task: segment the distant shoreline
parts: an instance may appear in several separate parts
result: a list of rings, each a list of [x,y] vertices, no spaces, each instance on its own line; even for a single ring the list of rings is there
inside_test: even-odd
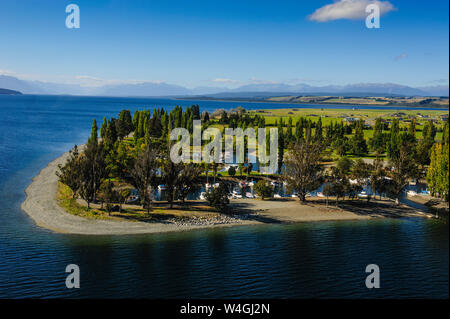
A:
[[[240,225],[250,225],[278,223],[289,223],[319,221],[362,220],[387,217],[432,217],[433,215],[419,211],[403,205],[396,207],[390,202],[386,202],[366,205],[361,201],[356,205],[342,204],[340,208],[334,208],[330,199],[330,208],[310,201],[305,205],[301,205],[298,200],[266,201],[251,199],[232,200],[232,204],[236,207],[245,206],[246,210],[254,211],[256,215],[250,219],[242,219],[234,223],[198,225],[188,224],[154,222],[150,223],[135,221],[122,221],[89,219],[70,214],[60,207],[56,199],[56,195],[58,188],[58,178],[55,173],[59,164],[64,164],[69,155],[68,151],[61,156],[51,162],[35,177],[25,191],[26,199],[21,205],[22,210],[39,226],[59,233],[89,235],[117,235],[146,234],[179,231],[184,231],[217,227],[226,227]]]
[[[291,105],[292,107],[305,105],[318,108],[322,107],[333,106],[348,107],[349,109],[356,108],[363,109],[366,107],[370,107],[370,109],[396,109],[400,110],[404,109],[419,110],[448,110],[450,106],[442,106],[442,107],[433,105],[428,107],[419,105],[398,105],[396,104],[378,105],[359,103],[357,104],[335,103],[331,103],[317,102],[318,103],[310,102],[296,102],[276,101],[263,99],[263,100],[254,99],[236,98],[237,99],[231,98],[229,99],[223,98],[195,97],[184,97],[180,98],[171,98],[177,100],[206,101],[229,102],[240,103],[238,102],[247,103],[259,103],[278,104],[282,104]]]
[[[12,90],[8,89],[0,88],[0,95],[23,95],[20,91]]]
[[[56,194],[58,187],[58,178],[55,174],[59,164],[64,164],[69,155],[68,151],[61,156],[49,163],[47,167],[41,170],[39,174],[33,178],[32,183],[25,189],[26,197],[25,201],[21,205],[21,209],[35,222],[37,226],[51,230],[58,233],[88,235],[118,235],[145,234],[188,230],[222,226],[228,226],[228,224],[203,226],[166,224],[162,223],[152,223],[88,219],[67,213],[57,202],[56,198]]]
[[[391,110],[413,110],[424,111],[428,110],[433,111],[442,111],[449,110],[449,106],[431,106],[397,105],[398,104],[380,105],[366,104],[362,103],[356,104],[334,103],[328,103],[296,102],[274,101],[267,100],[237,99],[194,97],[166,96],[108,96],[86,95],[54,94],[0,94],[0,96],[41,96],[64,97],[87,98],[106,98],[129,99],[148,100],[159,99],[163,99],[177,101],[200,101],[240,103],[253,103],[276,104],[286,105],[290,108],[302,107],[303,106],[308,106],[308,108],[334,107],[338,107],[341,109],[375,109],[384,110],[382,109]]]

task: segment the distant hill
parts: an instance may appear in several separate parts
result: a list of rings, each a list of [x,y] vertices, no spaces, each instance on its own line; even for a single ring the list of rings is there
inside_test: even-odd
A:
[[[83,86],[79,84],[70,84],[23,80],[15,77],[0,74],[0,87],[7,88],[29,94],[47,94],[78,95],[136,97],[157,97],[180,96],[205,98],[245,98],[258,99],[286,95],[317,95],[357,96],[361,97],[372,96],[449,96],[449,85],[443,85],[423,87],[413,87],[391,83],[362,83],[343,85],[312,86],[307,84],[265,83],[256,83],[244,85],[236,88],[216,87],[203,87],[189,88],[164,82],[148,82],[95,86]]]
[[[169,84],[163,82],[159,83],[147,82],[142,82],[144,83],[130,84],[110,85],[102,87],[102,89],[98,91],[98,94],[108,96],[120,96],[124,97],[131,96],[139,96],[143,97],[152,96],[168,96],[184,94],[190,94],[190,90],[181,86]]]
[[[22,95],[22,93],[18,91],[6,89],[0,88],[0,95]]]

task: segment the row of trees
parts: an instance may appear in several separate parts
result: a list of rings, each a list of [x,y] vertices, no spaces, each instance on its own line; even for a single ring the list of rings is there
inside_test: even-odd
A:
[[[443,137],[442,141],[433,144],[431,152],[430,161],[430,165],[427,171],[427,181],[428,181],[431,193],[434,196],[438,196],[447,201],[449,200],[449,121],[447,121],[444,127],[443,133]]]
[[[359,158],[356,162],[345,157],[341,158],[336,164],[326,171],[322,163],[323,153],[326,147],[323,143],[306,138],[299,139],[290,145],[284,161],[285,166],[284,177],[290,189],[295,190],[303,203],[306,199],[307,193],[318,189],[321,184],[325,182],[324,194],[338,198],[348,196],[353,197],[361,191],[363,186],[370,183],[373,190],[379,194],[386,194],[398,201],[399,195],[410,179],[420,177],[420,171],[413,145],[415,141],[405,132],[398,139],[397,151],[392,153],[387,166],[381,159],[377,158],[372,165]]]
[[[127,158],[121,164],[117,158],[113,159],[109,156],[107,144],[103,140],[98,141],[96,123],[94,122],[91,135],[82,153],[78,150],[77,146],[71,151],[69,157],[64,165],[60,165],[58,175],[61,182],[67,185],[72,190],[74,198],[79,196],[87,202],[89,208],[91,203],[99,201],[97,197],[102,192],[102,201],[109,202],[114,198],[124,197],[121,191],[114,192],[114,188],[111,183],[111,179],[119,177],[124,181],[137,189],[143,206],[149,212],[152,205],[152,194],[158,185],[163,184],[167,187],[167,198],[171,207],[176,199],[184,200],[189,193],[199,185],[198,177],[204,169],[200,164],[184,163],[175,164],[170,160],[169,155],[170,143],[165,145],[158,143],[140,145],[134,153],[125,151]]]
[[[427,179],[433,194],[448,199],[448,120],[444,128],[444,139],[435,143],[437,129],[431,121],[426,123],[420,140],[416,136],[416,124],[413,120],[406,130],[401,128],[397,119],[389,126],[377,118],[373,137],[367,141],[364,137],[365,124],[361,120],[351,124],[339,122],[323,126],[321,117],[315,122],[301,117],[294,125],[291,117],[286,122],[281,118],[274,123],[279,129],[278,167],[280,172],[284,166],[284,176],[290,188],[295,189],[303,202],[307,193],[316,189],[321,183],[326,182],[324,193],[340,197],[357,193],[362,186],[362,181],[370,179],[372,188],[379,193],[386,193],[396,199],[410,178],[423,176],[426,166],[430,165],[427,172]],[[179,106],[168,112],[163,109],[155,109],[151,115],[149,111],[136,111],[132,116],[129,110],[122,110],[117,118],[104,119],[100,129],[100,139],[97,135],[97,124],[94,119],[91,134],[83,152],[73,149],[65,165],[61,166],[58,174],[61,181],[72,189],[74,195],[83,198],[89,204],[100,200],[109,203],[114,198],[121,203],[127,193],[116,189],[111,180],[123,181],[138,190],[143,207],[150,211],[153,191],[160,183],[167,187],[168,199],[171,206],[176,199],[183,199],[199,184],[198,177],[204,171],[207,177],[210,169],[214,172],[214,182],[219,164],[174,164],[169,158],[170,145],[168,138],[170,130],[176,127],[184,127],[192,132],[192,121],[201,118],[208,121],[207,126],[225,120],[227,125],[244,128],[252,126],[257,127],[264,123],[264,117],[250,115],[240,109],[210,116],[205,112],[201,115],[199,107],[194,105],[184,110]],[[346,153],[364,155],[369,149],[380,154],[386,151],[389,161],[386,166],[379,158],[371,165],[361,161],[353,162],[344,158]],[[326,170],[322,163],[323,156],[333,150],[343,157],[334,168]],[[240,175],[251,172],[251,164],[238,166]],[[237,173],[234,168],[228,172],[232,176]],[[350,179],[356,179],[358,183],[350,183]],[[134,138],[125,138],[133,132]]]

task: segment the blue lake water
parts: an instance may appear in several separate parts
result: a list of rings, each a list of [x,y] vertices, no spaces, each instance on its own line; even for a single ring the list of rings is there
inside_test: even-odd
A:
[[[126,108],[132,110],[159,107],[170,109],[176,105],[200,104],[201,110],[228,109],[241,105],[248,109],[303,107],[299,105],[259,103],[152,99],[50,96],[0,96],[0,298],[45,297],[72,297],[201,298],[227,297],[334,298],[448,298],[449,242],[449,228],[446,220],[424,219],[395,219],[277,225],[248,226],[177,233],[131,236],[82,236],[57,234],[36,226],[19,207],[25,196],[24,191],[32,178],[53,159],[77,144],[85,143],[94,117],[100,122],[104,116],[116,116],[121,109]],[[81,272],[81,289],[70,290],[65,287],[65,266],[72,263],[79,264]],[[379,265],[381,272],[381,288],[369,290],[365,286],[365,266],[373,263]]]

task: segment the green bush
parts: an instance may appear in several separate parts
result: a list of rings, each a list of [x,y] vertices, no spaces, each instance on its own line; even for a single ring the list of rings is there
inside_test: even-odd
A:
[[[261,196],[262,199],[270,197],[274,196],[273,195],[273,188],[268,181],[260,180],[256,183],[255,187],[255,191],[257,195]]]
[[[220,183],[220,184],[217,188],[213,188],[211,191],[206,194],[206,198],[209,203],[209,205],[215,208],[221,212],[223,212],[227,211],[229,202],[228,193],[228,189],[226,185],[222,183]]]

